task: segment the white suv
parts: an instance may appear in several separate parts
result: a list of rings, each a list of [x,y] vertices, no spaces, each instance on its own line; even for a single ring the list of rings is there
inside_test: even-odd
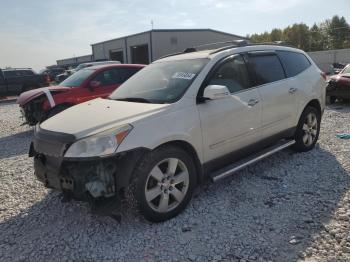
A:
[[[161,59],[147,66],[123,84],[107,99],[96,99],[70,108],[44,122],[35,128],[35,137],[30,150],[30,156],[34,156],[35,174],[47,187],[61,190],[66,197],[89,201],[98,210],[119,206],[120,200],[125,196],[136,201],[138,209],[148,220],[157,222],[169,219],[180,213],[189,202],[196,187],[207,179],[217,181],[230,175],[246,166],[287,147],[291,146],[298,151],[307,151],[313,148],[318,138],[322,113],[325,107],[326,83],[323,74],[306,53],[294,48],[277,45],[249,45],[240,44],[213,50],[197,51],[190,49],[186,52]]]

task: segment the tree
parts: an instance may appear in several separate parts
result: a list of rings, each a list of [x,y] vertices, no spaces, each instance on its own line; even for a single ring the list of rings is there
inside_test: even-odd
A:
[[[325,33],[323,33],[319,26],[315,23],[310,29],[310,37],[309,41],[310,41],[309,51],[316,51],[325,49],[324,46],[326,39],[327,38]]]
[[[302,24],[295,24],[291,26],[289,26],[283,30],[283,37],[285,41],[297,47],[298,48],[308,51],[310,48],[310,35],[309,28],[306,24],[300,23]]]
[[[270,40],[273,41],[279,41],[283,40],[283,31],[280,29],[273,29],[270,34]]]
[[[350,32],[349,25],[346,21],[346,20],[343,16],[340,18],[336,15],[327,23],[328,25],[327,32],[330,38],[330,48],[335,49],[339,49],[344,48],[344,44],[346,40],[350,37]]]
[[[283,40],[297,47],[306,51],[315,51],[345,48],[350,48],[350,29],[349,25],[344,17],[335,16],[331,19],[328,19],[318,24],[315,23],[310,29],[305,23],[294,24],[283,29],[274,28],[271,32],[266,32],[259,34],[253,34],[250,38],[251,42],[255,43],[276,41]]]

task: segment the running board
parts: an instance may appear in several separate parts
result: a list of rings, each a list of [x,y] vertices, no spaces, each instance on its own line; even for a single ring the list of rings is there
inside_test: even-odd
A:
[[[234,163],[229,165],[210,174],[210,176],[213,182],[216,182],[227,177],[244,168],[265,158],[271,155],[295,144],[295,140],[289,141],[291,140],[287,141],[281,141],[281,142],[277,144],[267,148],[262,151],[259,152],[251,155],[246,158]]]

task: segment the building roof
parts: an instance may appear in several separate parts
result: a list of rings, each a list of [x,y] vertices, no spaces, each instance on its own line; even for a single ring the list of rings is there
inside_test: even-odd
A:
[[[91,46],[92,46],[105,43],[122,39],[139,35],[147,33],[156,32],[200,32],[207,31],[212,32],[229,35],[235,37],[248,40],[248,38],[241,36],[233,34],[207,28],[208,29],[154,29],[138,33],[125,36],[112,39],[95,43],[91,44]]]

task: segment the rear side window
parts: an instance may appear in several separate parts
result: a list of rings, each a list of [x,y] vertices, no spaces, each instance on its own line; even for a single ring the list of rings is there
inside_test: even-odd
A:
[[[249,56],[249,63],[251,67],[254,72],[256,80],[256,85],[261,85],[281,80],[285,78],[285,74],[283,68],[279,59],[276,54],[268,54],[251,53]]]
[[[286,71],[287,76],[289,77],[293,77],[304,71],[311,66],[310,62],[304,54],[288,51],[276,51],[281,60]]]

